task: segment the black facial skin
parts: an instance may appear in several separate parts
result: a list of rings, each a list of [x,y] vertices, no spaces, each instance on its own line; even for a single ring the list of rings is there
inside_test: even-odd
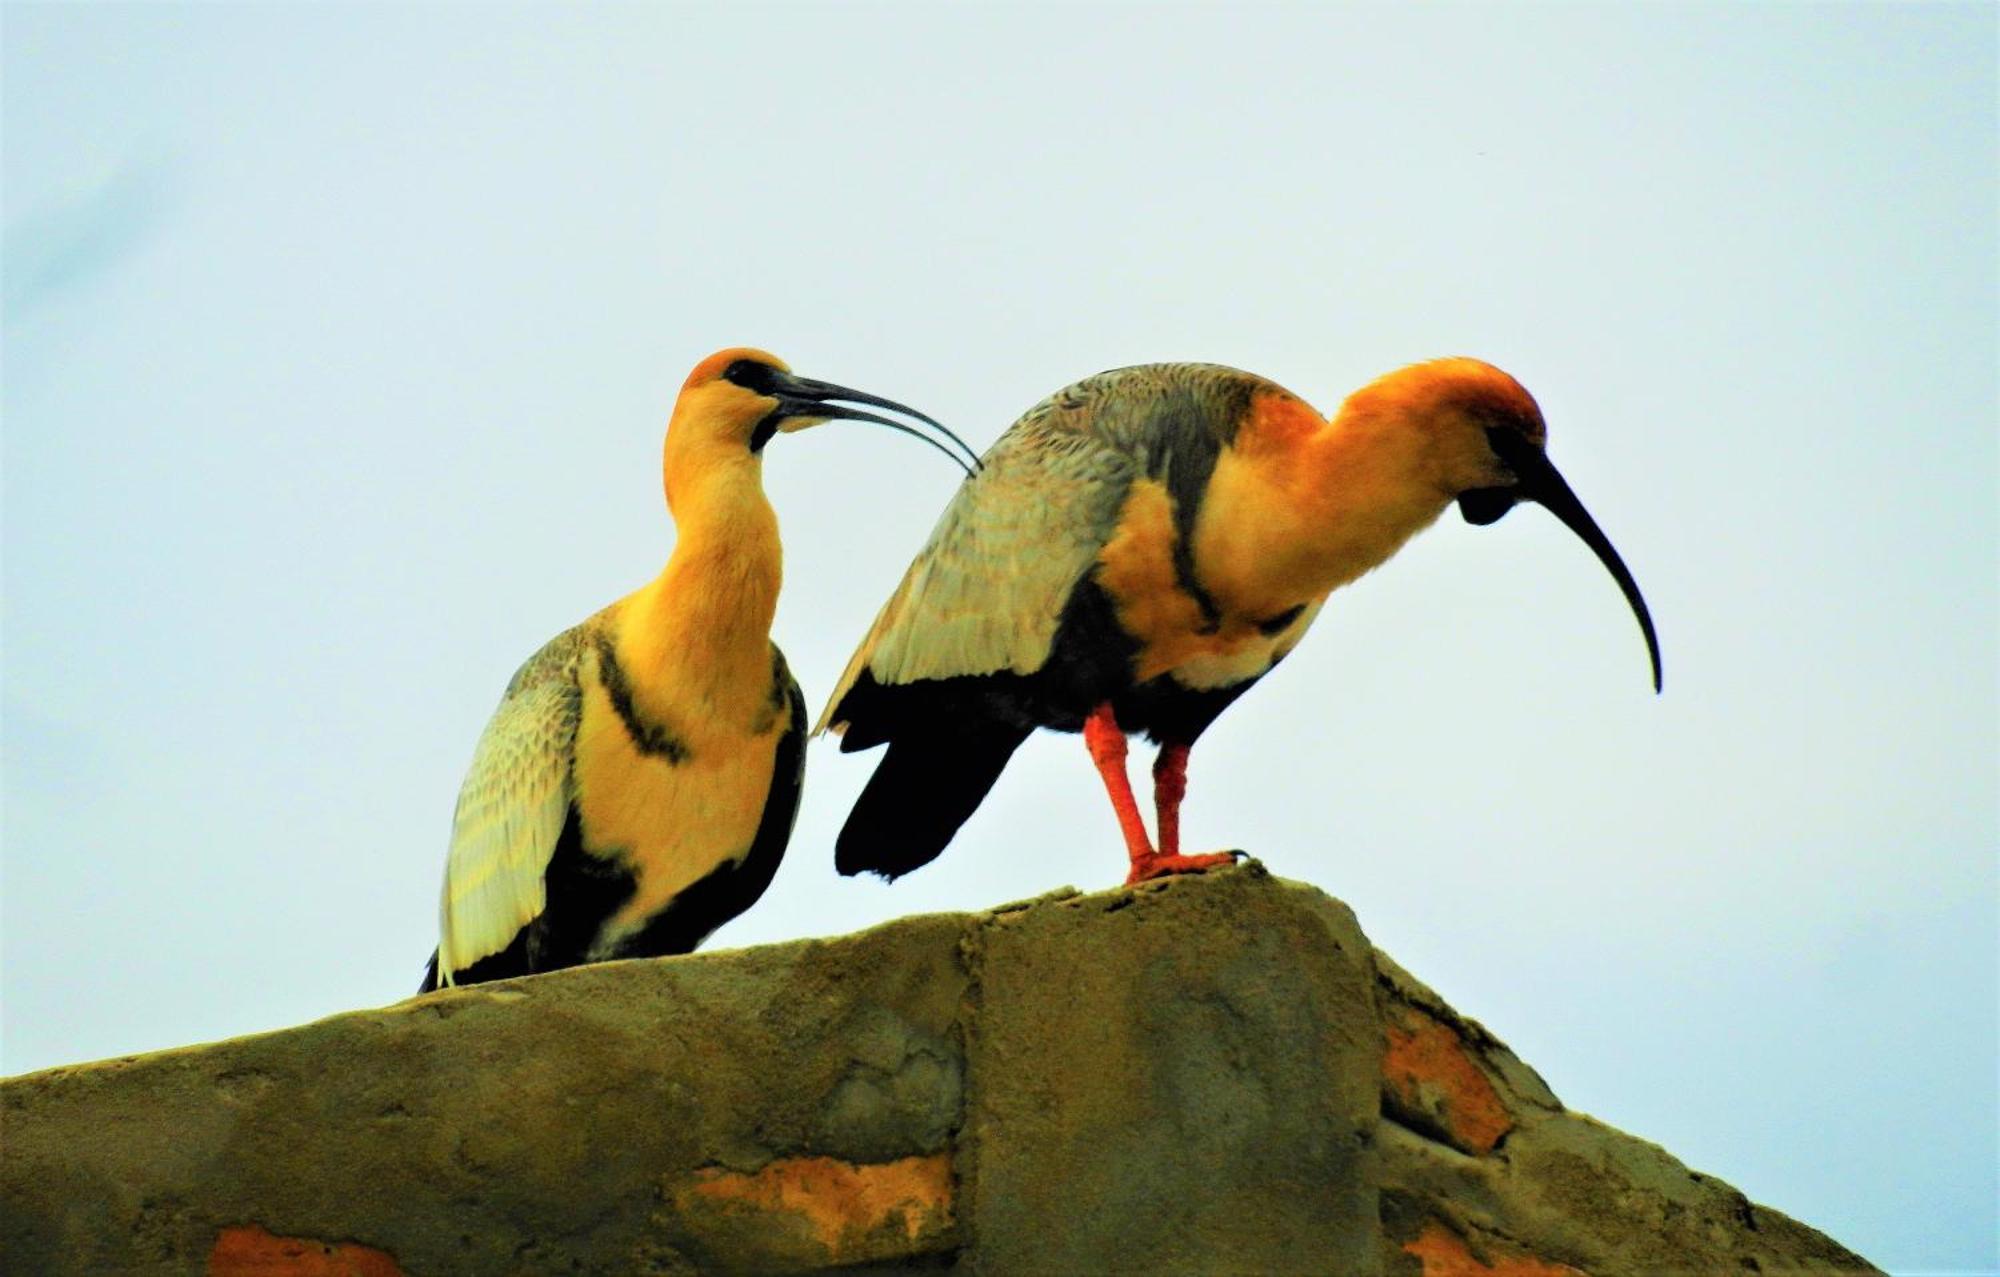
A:
[[[1465,521],[1476,526],[1486,526],[1496,522],[1512,509],[1519,499],[1512,488],[1486,488],[1469,490],[1460,494],[1458,504]]]
[[[773,366],[752,359],[739,359],[732,362],[722,373],[722,379],[761,395],[775,397],[778,393],[776,385],[777,370]]]

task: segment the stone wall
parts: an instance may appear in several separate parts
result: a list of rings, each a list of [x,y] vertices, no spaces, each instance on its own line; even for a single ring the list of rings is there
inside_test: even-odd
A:
[[[1095,895],[1058,894],[986,914],[913,917],[850,937],[587,968],[427,996],[278,1033],[29,1075],[0,1083],[0,1242],[12,1273],[410,1274],[1079,1273],[1589,1274],[1875,1272],[1852,1252],[1642,1142],[1566,1110],[1530,1068],[1370,946],[1345,905],[1252,866]]]

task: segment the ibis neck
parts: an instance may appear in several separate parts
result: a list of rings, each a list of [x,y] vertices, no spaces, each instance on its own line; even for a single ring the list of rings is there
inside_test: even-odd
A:
[[[1438,520],[1452,499],[1431,463],[1424,432],[1401,421],[1342,411],[1318,440],[1311,470],[1319,532],[1309,540],[1326,588],[1335,588],[1385,563],[1405,542]]]
[[[1294,572],[1321,595],[1346,584],[1386,562],[1410,538],[1436,520],[1449,504],[1450,495],[1429,465],[1422,433],[1399,421],[1343,412],[1303,444],[1304,455],[1295,473],[1298,489],[1293,507],[1301,520],[1291,552]]]
[[[662,574],[633,596],[620,647],[636,682],[685,707],[691,701],[703,712],[727,718],[740,709],[752,713],[768,694],[771,663],[769,641],[783,571],[776,515],[761,487],[761,460],[740,447],[735,454],[708,458],[698,467],[677,467],[670,452],[666,472],[667,496],[676,526],[676,542]]]

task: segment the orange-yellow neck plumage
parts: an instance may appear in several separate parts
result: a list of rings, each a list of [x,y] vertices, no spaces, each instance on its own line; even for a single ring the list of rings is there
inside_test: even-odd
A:
[[[753,430],[772,407],[770,399],[723,377],[727,368],[748,359],[786,372],[788,365],[760,349],[741,347],[724,349],[698,363],[685,382],[668,424],[662,452],[663,489],[676,529],[675,547],[661,574],[626,600],[618,647],[634,672],[635,694],[667,712],[666,698],[701,706],[707,719],[753,718],[760,713],[769,678],[769,636],[782,579],[782,554],[776,515],[762,488],[762,454],[749,445]]]
[[[1527,391],[1504,371],[1476,359],[1447,357],[1391,372],[1351,394],[1330,421],[1290,394],[1273,388],[1256,393],[1233,446],[1222,454],[1204,497],[1194,553],[1213,590],[1258,616],[1304,598],[1318,598],[1382,564],[1464,490],[1504,481],[1483,433],[1492,424],[1520,430],[1539,444],[1544,434],[1540,411]]]

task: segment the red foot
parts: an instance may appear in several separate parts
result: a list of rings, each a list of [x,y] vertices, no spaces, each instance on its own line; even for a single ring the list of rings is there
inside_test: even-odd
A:
[[[1201,872],[1208,869],[1232,864],[1245,853],[1238,851],[1193,855],[1178,855],[1156,854],[1133,858],[1125,885],[1132,885],[1153,879],[1177,874]]]

